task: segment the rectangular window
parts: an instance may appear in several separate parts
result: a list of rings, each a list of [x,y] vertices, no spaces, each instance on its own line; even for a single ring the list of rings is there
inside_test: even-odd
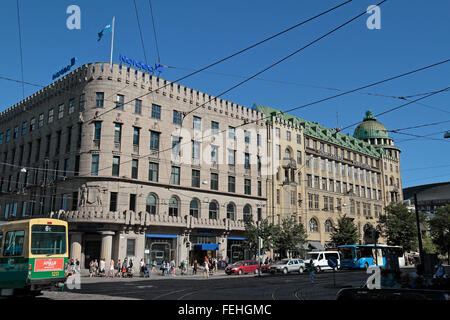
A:
[[[103,108],[104,104],[104,93],[102,92],[96,92],[96,108]]]
[[[62,105],[59,105],[58,110],[58,119],[59,119],[63,118],[64,114],[64,104],[60,104]]]
[[[74,112],[75,106],[75,99],[73,98],[69,100],[69,106],[68,113],[71,114]]]
[[[229,126],[228,129],[228,138],[231,140],[235,140],[236,138],[235,127],[233,127]]]
[[[291,132],[290,131],[286,131],[286,137],[287,141],[291,141]]]
[[[6,142],[9,142],[11,138],[11,130],[9,129],[7,129],[6,134]]]
[[[235,191],[235,177],[233,176],[228,176],[228,192],[230,192],[234,193]]]
[[[183,114],[181,112],[174,110],[173,111],[173,124],[178,125],[182,125]]]
[[[120,159],[120,157],[118,156],[113,156],[112,171],[112,176],[119,177]]]
[[[150,131],[150,149],[153,150],[159,150],[160,132]]]
[[[135,212],[136,210],[136,194],[130,194],[129,209],[131,211]]]
[[[34,131],[35,129],[35,120],[36,122],[35,118],[31,118],[30,123],[30,132]]]
[[[280,191],[278,188],[276,191],[276,198],[277,204],[280,204]]]
[[[153,104],[152,103],[152,107],[151,118],[160,120],[161,118],[161,106]]]
[[[193,119],[193,129],[199,131],[201,131],[201,118],[196,116],[194,116]]]
[[[91,169],[91,175],[96,176],[98,175],[99,163],[99,155],[94,154],[93,156],[92,154]]]
[[[219,181],[219,177],[218,174],[214,173],[211,173],[211,190],[218,190]]]
[[[127,239],[127,256],[131,256],[134,257],[135,255],[135,239]]]
[[[53,108],[49,110],[48,117],[48,122],[49,124],[53,123],[54,117],[54,110]]]
[[[133,127],[133,145],[135,146],[139,146],[140,136],[140,129],[141,128]]]
[[[117,211],[118,193],[116,192],[111,192],[110,195],[110,200],[109,211],[113,212]]]
[[[257,134],[257,146],[261,146],[261,135],[259,134]]]
[[[101,137],[102,122],[94,122],[94,140],[100,141]]]
[[[251,180],[249,179],[244,179],[244,193],[247,195],[251,195]]]
[[[250,131],[244,130],[244,139],[245,143],[250,144],[251,142],[251,135]]]
[[[19,137],[19,128],[20,127],[16,126],[14,128],[14,132],[13,136],[15,140],[16,139]]]
[[[299,134],[297,134],[296,137],[297,144],[301,144],[301,135]]]
[[[257,181],[258,196],[261,197],[262,195],[262,183],[261,181]]]
[[[137,114],[141,115],[142,113],[142,100],[136,99],[135,102],[135,106],[134,113]]]
[[[211,131],[212,135],[217,135],[219,132],[219,123],[214,121],[212,121],[211,124]]]
[[[69,159],[65,159],[64,162],[64,170],[63,174],[66,178],[68,175],[68,174],[70,166],[70,159],[68,158]]]
[[[84,111],[85,107],[85,95],[84,93],[80,95],[79,100],[79,110],[80,112]]]
[[[275,133],[277,138],[280,138],[280,128],[276,128],[276,132]]]
[[[131,178],[134,179],[138,179],[138,161],[137,159],[133,159],[132,162]]]
[[[26,121],[22,123],[22,127],[21,134],[24,135],[26,134],[27,130],[27,123]],[[0,140],[3,140],[3,133],[1,133],[2,139]],[[0,142],[0,143],[1,144],[3,141]]]
[[[192,159],[197,160],[201,159],[200,158],[200,142],[196,141],[192,141]],[[194,164],[200,164],[195,162]]]
[[[177,185],[181,184],[180,183],[180,167],[173,166],[172,165],[171,170],[170,184]]]
[[[200,170],[192,170],[192,179],[191,184],[192,182],[192,187],[195,187],[199,188],[200,186]]]
[[[122,128],[122,124],[116,123],[115,122],[114,135],[114,143],[121,143],[121,136]]]
[[[149,162],[149,181],[156,182],[158,182],[159,170],[159,163]]]
[[[181,138],[179,137],[172,137],[172,159],[176,161],[180,159],[179,158],[181,155],[181,147],[180,149]]]
[[[250,155],[249,153],[245,153],[244,156],[244,165],[245,169],[250,169]]]
[[[235,155],[236,151],[231,149],[228,149],[228,164],[234,166],[235,164]]]
[[[319,195],[314,195],[314,207],[315,209],[319,209]]]
[[[302,164],[302,155],[301,151],[297,151],[297,164]]]
[[[25,234],[25,231],[21,230],[16,230],[14,231],[10,231],[5,234],[4,244],[3,251],[3,256],[21,256],[23,251]],[[6,205],[9,207],[9,204]]]
[[[216,146],[211,145],[211,162],[213,167],[217,167],[218,161],[218,147]]]

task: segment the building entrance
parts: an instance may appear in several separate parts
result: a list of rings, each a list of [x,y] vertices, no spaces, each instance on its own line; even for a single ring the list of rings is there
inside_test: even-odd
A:
[[[101,243],[101,241],[94,240],[89,240],[85,242],[85,247],[84,251],[85,255],[84,262],[85,268],[89,269],[89,264],[91,260],[93,260],[97,259],[98,263],[100,261]]]

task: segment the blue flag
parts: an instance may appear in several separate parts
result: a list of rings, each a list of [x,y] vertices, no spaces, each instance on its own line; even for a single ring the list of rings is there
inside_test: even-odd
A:
[[[98,41],[100,41],[103,35],[107,33],[112,31],[112,22],[113,24],[112,20],[111,23],[107,24],[98,34]]]

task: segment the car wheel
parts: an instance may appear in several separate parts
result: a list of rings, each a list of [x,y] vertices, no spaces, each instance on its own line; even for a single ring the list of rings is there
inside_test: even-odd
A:
[[[283,274],[287,274],[288,273],[288,269],[286,268],[283,269]]]
[[[299,273],[302,274],[304,271],[303,267],[300,267],[299,269]]]
[[[242,275],[243,271],[241,269],[238,271],[238,275]]]

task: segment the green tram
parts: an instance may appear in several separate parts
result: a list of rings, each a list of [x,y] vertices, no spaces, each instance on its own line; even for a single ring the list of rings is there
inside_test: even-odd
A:
[[[24,295],[39,295],[41,290],[54,288],[66,282],[68,270],[68,225],[66,221],[54,219],[37,218],[24,220],[1,222],[0,227],[0,296]]]

